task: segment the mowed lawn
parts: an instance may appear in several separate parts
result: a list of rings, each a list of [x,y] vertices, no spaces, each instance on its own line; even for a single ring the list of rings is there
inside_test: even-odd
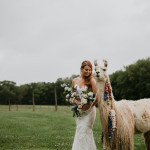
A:
[[[71,107],[63,106],[58,106],[58,110],[56,112],[54,106],[36,106],[36,111],[34,112],[32,111],[32,107],[30,106],[19,106],[19,110],[17,111],[15,106],[12,106],[12,111],[8,111],[8,106],[0,106],[0,150],[71,150],[75,132],[75,121],[73,117],[72,116],[72,112],[70,111]],[[98,109],[97,110],[97,115],[93,129],[94,136],[97,147],[97,150],[102,150],[101,135],[101,130]],[[145,149],[144,140],[143,136],[141,134],[139,135],[135,135],[134,139],[135,145],[134,149],[137,150],[143,150]]]

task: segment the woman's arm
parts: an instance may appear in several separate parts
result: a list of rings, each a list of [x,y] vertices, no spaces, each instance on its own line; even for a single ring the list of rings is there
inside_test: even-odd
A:
[[[92,78],[91,81],[92,90],[95,95],[96,95],[97,90],[96,86],[96,82],[94,78]]]
[[[72,89],[74,86],[75,78],[74,80],[73,78],[72,83]]]
[[[72,88],[74,88],[74,87],[77,83],[79,79],[79,77],[77,77],[73,79],[72,82]]]
[[[92,90],[96,97],[97,91],[96,82],[94,78],[92,78],[91,81]],[[97,96],[95,102],[91,105],[94,106],[98,103],[98,101]]]

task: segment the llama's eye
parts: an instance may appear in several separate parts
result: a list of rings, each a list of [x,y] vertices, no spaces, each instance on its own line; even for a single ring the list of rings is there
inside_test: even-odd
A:
[[[106,71],[106,69],[103,69],[103,71]]]

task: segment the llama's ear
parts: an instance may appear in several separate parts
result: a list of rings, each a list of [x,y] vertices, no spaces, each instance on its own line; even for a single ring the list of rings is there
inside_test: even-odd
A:
[[[104,58],[103,63],[104,61],[104,66],[107,67],[108,65],[107,59],[106,61]]]
[[[98,66],[97,60],[98,59],[94,60],[94,65],[97,66]]]

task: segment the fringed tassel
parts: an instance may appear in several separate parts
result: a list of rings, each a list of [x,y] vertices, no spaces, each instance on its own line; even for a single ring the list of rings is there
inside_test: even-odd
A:
[[[109,113],[109,117],[111,121],[112,130],[115,131],[117,127],[116,114],[114,110],[112,108]]]
[[[108,124],[109,137],[111,139],[113,135],[112,122],[111,117],[109,115],[108,120],[109,126]]]
[[[112,90],[111,92],[111,87],[108,79],[107,78],[105,85],[104,99],[104,100],[108,102],[107,103],[109,106],[112,99],[112,92],[111,94]]]

